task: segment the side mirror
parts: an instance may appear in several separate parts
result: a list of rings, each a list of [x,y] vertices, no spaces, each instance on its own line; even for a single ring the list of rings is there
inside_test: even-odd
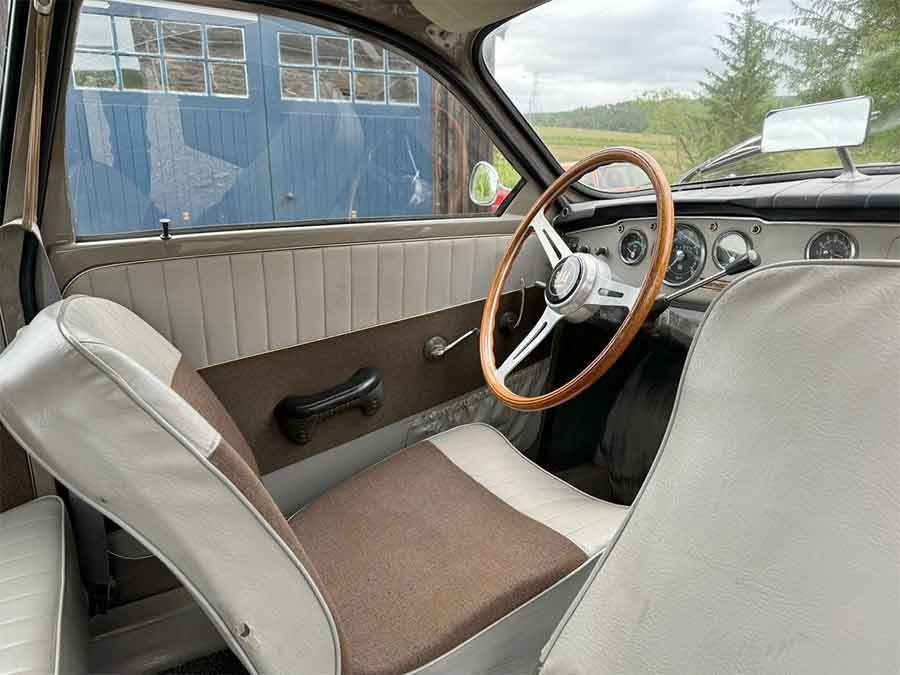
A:
[[[867,137],[873,99],[867,97],[856,97],[770,111],[765,117],[760,150],[765,153],[819,149],[856,147],[863,144]]]
[[[479,161],[473,168],[470,175],[469,188],[469,198],[474,205],[485,207],[493,204],[500,190],[500,178],[497,170],[491,163],[484,161]]]

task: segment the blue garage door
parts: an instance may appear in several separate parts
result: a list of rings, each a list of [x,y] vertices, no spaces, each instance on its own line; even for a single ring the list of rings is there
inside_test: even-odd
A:
[[[276,218],[283,220],[427,215],[432,213],[432,155],[431,78],[422,74],[413,63],[374,44],[311,25],[265,17],[261,21],[265,85]]]

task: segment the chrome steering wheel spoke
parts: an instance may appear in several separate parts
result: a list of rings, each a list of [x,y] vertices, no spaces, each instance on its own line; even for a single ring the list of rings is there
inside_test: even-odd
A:
[[[584,305],[596,309],[607,307],[624,307],[630,310],[634,305],[640,293],[640,288],[608,278],[598,280],[595,291]]]
[[[544,211],[540,210],[529,225],[534,231],[550,263],[551,268],[555,266],[563,259],[572,254],[564,241],[547,219]]]
[[[534,326],[521,342],[496,370],[499,380],[504,383],[509,374],[543,342],[546,337],[552,333],[556,325],[563,317],[551,308],[547,306],[542,315]]]

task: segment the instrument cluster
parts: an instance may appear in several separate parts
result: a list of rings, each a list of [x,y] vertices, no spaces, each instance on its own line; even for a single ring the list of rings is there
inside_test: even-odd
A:
[[[806,258],[813,260],[858,258],[892,258],[900,248],[900,224],[840,224],[801,222],[769,222],[757,218],[697,216],[677,219],[671,255],[665,277],[665,285],[673,289],[686,286],[723,269],[730,263],[753,249],[760,255],[763,265]],[[582,250],[603,251],[614,274],[619,280],[632,284],[640,284],[647,269],[656,238],[656,223],[654,218],[630,218],[608,225],[584,229],[570,234]]]

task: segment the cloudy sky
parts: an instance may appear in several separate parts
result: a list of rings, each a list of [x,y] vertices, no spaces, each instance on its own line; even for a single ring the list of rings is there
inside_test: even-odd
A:
[[[711,48],[717,44],[715,34],[725,32],[726,13],[740,8],[735,0],[551,0],[508,23],[496,46],[495,77],[522,112],[546,112],[627,100],[647,91],[662,88],[693,91],[707,68],[717,70],[718,60]],[[791,0],[762,0],[761,16],[767,20],[783,19],[791,15]],[[535,88],[538,93],[530,106]]]

